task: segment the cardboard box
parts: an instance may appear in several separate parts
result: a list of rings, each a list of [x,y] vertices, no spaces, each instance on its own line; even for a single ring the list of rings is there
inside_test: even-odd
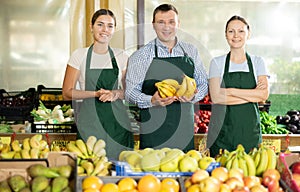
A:
[[[293,180],[292,173],[289,168],[294,162],[300,161],[300,154],[298,153],[291,153],[287,154],[283,153],[280,153],[278,161],[277,169],[278,169],[281,175],[281,179],[283,183],[284,183],[291,189],[290,191],[296,192],[300,192],[300,188],[297,186],[295,181]]]
[[[54,167],[64,165],[70,165],[73,167],[73,171],[71,176],[69,180],[70,184],[70,186],[74,192],[76,191],[77,169],[77,158],[75,154],[74,153],[66,152],[49,152],[48,157],[47,159],[1,159],[0,162],[0,181],[2,181],[14,175],[19,175],[24,176],[28,183],[31,179],[27,172],[27,168],[34,164],[40,164],[44,165],[48,167]]]

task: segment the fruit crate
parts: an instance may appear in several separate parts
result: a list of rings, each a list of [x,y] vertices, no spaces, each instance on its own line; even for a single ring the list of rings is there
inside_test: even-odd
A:
[[[104,185],[106,183],[113,183],[117,184],[120,180],[128,176],[100,176],[102,177],[98,177],[103,181]],[[82,192],[82,184],[83,180],[88,176],[78,176],[77,179],[77,191],[75,192]],[[184,192],[186,191],[184,187],[184,181],[182,177],[171,177],[177,180],[180,186],[180,191],[178,192]],[[131,176],[131,178],[133,178],[138,184],[139,179],[143,176]],[[161,181],[167,177],[156,177]]]
[[[115,174],[117,176],[143,176],[147,174],[152,174],[159,177],[181,177],[190,176],[194,173],[192,172],[136,172],[132,171],[132,170],[127,162],[119,161],[112,161],[113,168],[112,166],[113,174]],[[206,170],[210,173],[211,171],[217,167],[220,167],[220,163],[218,162],[212,162],[208,167]]]
[[[298,153],[280,153],[279,156],[277,167],[281,175],[281,185],[288,189],[287,191],[300,192],[300,188],[298,187],[296,182],[293,178],[292,171],[291,173],[290,166],[295,162],[300,161],[300,154]]]
[[[60,105],[62,106],[64,104],[69,105],[69,103],[72,107],[72,101],[67,101],[63,99],[62,92],[62,88],[46,88],[46,87],[42,85],[38,85],[37,89],[37,93],[36,106],[39,106],[39,101],[43,101],[41,102],[48,108],[53,109],[56,105]]]
[[[34,133],[77,133],[77,127],[75,123],[69,124],[46,124],[32,123],[31,126],[31,132]]]
[[[77,158],[75,154],[74,153],[66,152],[49,152],[48,157],[44,159],[0,159],[0,181],[2,181],[8,178],[13,175],[17,174],[23,176],[27,182],[31,182],[31,178],[29,175],[27,171],[30,166],[35,164],[39,164],[43,165],[47,167],[54,167],[64,165],[71,165],[72,167],[72,171],[71,175],[69,179],[69,186],[71,187],[72,191],[76,191],[77,173]]]
[[[2,89],[0,91],[0,118],[1,120],[10,121],[22,121],[31,120],[31,118],[30,113],[35,106],[35,102],[36,92],[35,88],[29,88],[28,90],[24,91],[19,91],[7,92],[6,90]]]

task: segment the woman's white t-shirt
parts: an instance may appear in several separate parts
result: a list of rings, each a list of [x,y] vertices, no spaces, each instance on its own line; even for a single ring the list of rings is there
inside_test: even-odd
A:
[[[88,47],[84,48],[79,48],[77,49],[72,53],[70,58],[68,62],[68,65],[80,71],[79,81],[79,85],[81,90],[85,90],[85,80],[86,62]],[[105,54],[98,54],[92,51],[92,55],[90,67],[92,69],[113,69],[112,64],[109,52]],[[119,75],[118,79],[119,83],[119,87],[122,87],[121,78],[122,80],[122,71],[126,70],[128,57],[124,50],[117,48],[112,48],[115,57],[118,65],[119,71]]]
[[[222,78],[224,73],[225,65],[226,58],[227,54],[225,55],[219,56],[212,59],[210,63],[209,75],[209,79],[217,77]],[[256,81],[258,76],[267,75],[268,77],[268,72],[264,61],[262,57],[253,55],[250,55],[251,60],[252,62],[254,74]],[[229,68],[229,72],[236,72],[240,71],[245,72],[249,72],[247,61],[244,62],[240,64],[238,64],[231,62],[230,63]]]

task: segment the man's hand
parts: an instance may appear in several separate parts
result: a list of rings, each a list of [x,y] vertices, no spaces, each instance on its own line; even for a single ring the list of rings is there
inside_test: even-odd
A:
[[[153,95],[151,99],[151,104],[152,102],[153,106],[165,106],[169,105],[178,99],[177,98],[177,97],[174,96],[172,97],[161,98],[157,90],[154,95]]]
[[[118,99],[120,94],[118,90],[111,90],[99,89],[101,90],[97,91],[97,94],[101,95],[99,96],[99,100],[103,102],[110,102],[114,101]]]

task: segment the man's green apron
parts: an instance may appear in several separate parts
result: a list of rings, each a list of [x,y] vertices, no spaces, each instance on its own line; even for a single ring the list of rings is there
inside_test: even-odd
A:
[[[222,105],[214,104],[212,108],[212,115],[210,121],[209,127],[207,147],[210,148],[210,152],[211,156],[215,156],[219,153],[219,149],[226,149],[230,151],[235,150],[238,144],[242,144],[248,153],[252,148],[257,147],[262,140],[260,125],[260,121],[258,105],[259,104],[250,102],[249,103],[234,105]],[[256,81],[254,75],[252,62],[250,57],[247,53],[246,55],[249,71],[250,72],[229,72],[230,58],[230,53],[227,54],[223,78],[221,85],[222,88],[254,89],[256,86]]]
[[[140,115],[141,119],[140,142],[140,147],[141,149],[149,147],[158,149],[163,147],[178,148],[186,151],[194,148],[194,107],[192,103],[185,103],[175,102],[165,107],[159,106],[143,109],[141,109]],[[176,57],[158,58],[157,47],[155,44],[155,56],[152,61],[146,74],[142,88],[142,92],[148,95],[153,95],[157,90],[154,84],[159,81],[170,78],[175,79],[181,84],[184,73],[185,74],[193,78],[194,70],[194,63],[190,57],[189,58],[185,52],[185,56]]]
[[[133,148],[133,134],[130,129],[130,121],[123,101],[119,99],[113,102],[103,102],[99,101],[99,98],[89,98],[84,100],[80,107],[80,111],[78,121],[78,137],[82,138],[86,141],[89,136],[94,135],[99,139],[103,139],[106,143],[107,158],[117,159],[119,154],[122,150],[129,150]],[[96,91],[101,89],[101,88],[109,90],[117,89],[118,85],[118,79],[119,69],[113,52],[109,46],[109,51],[113,68],[111,69],[91,69],[90,67],[93,45],[88,49],[86,64],[86,71],[85,75],[86,79],[85,84],[85,89],[91,91]],[[104,60],[99,62],[105,62]]]

